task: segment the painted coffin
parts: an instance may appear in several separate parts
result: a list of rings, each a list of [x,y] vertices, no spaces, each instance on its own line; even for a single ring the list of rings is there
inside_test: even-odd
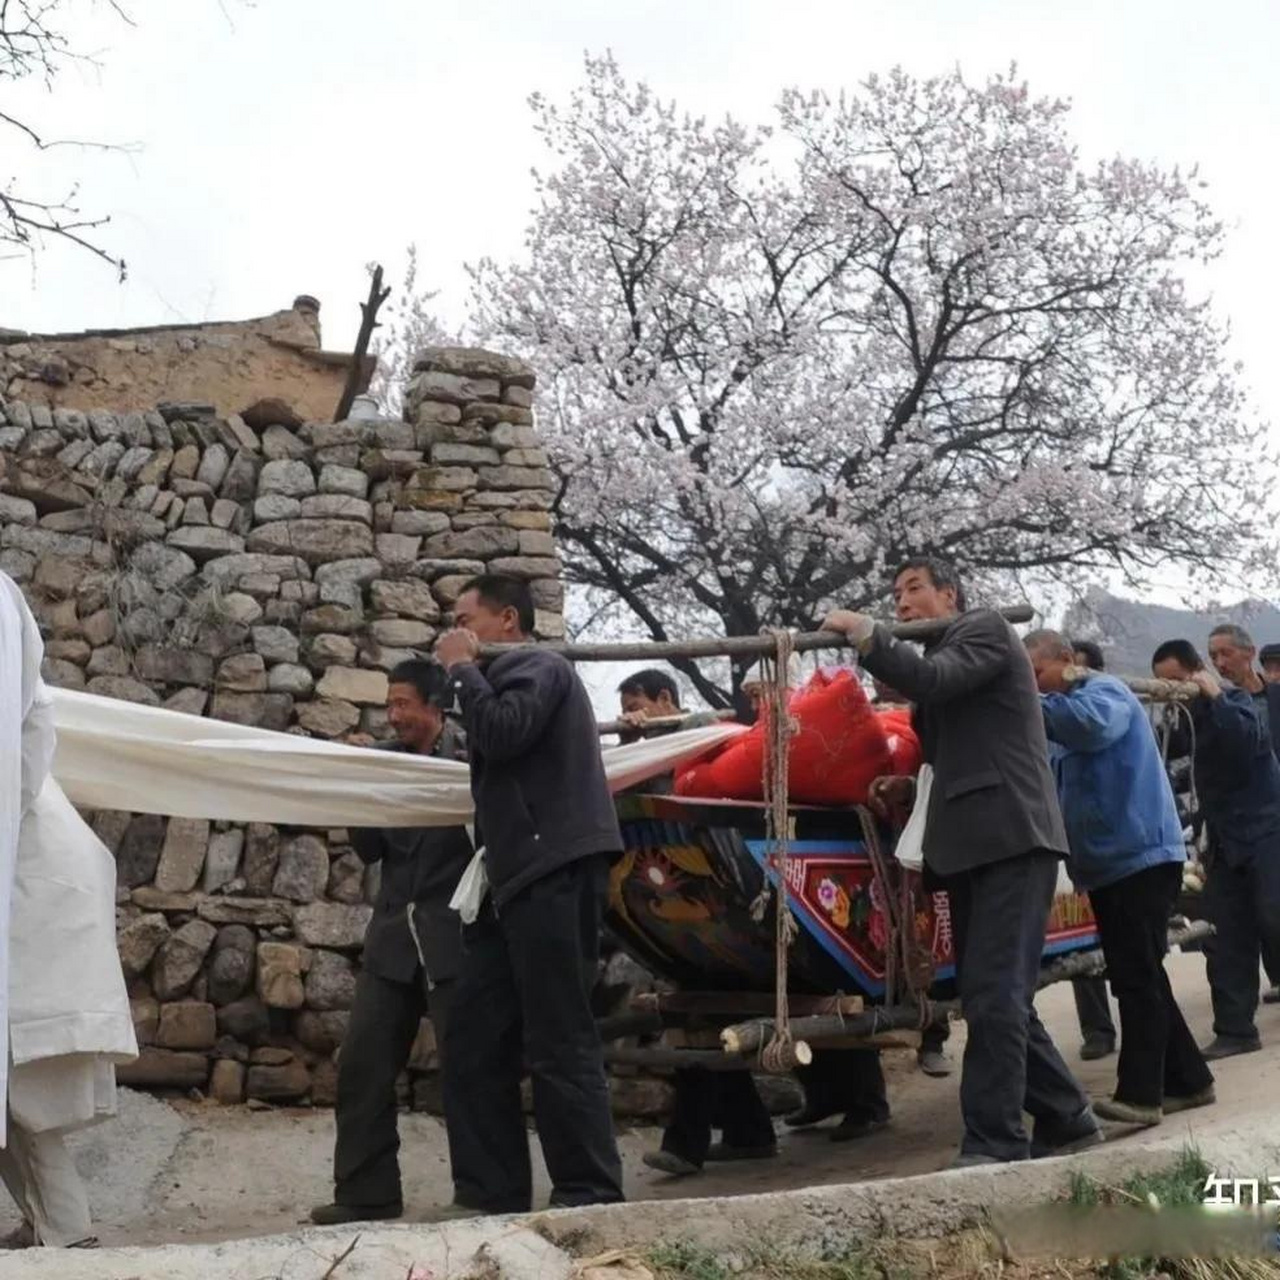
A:
[[[751,911],[765,884],[767,851],[763,805],[661,796],[624,796],[616,801],[626,850],[611,876],[607,923],[625,949],[654,972],[691,989],[768,990],[773,986],[775,913],[772,894],[761,920]],[[873,1000],[883,997],[887,933],[884,909],[856,811],[799,807],[793,810],[794,829],[788,862],[789,898],[801,931],[788,959],[793,991],[860,993]],[[953,994],[954,959],[949,906],[945,892],[928,893],[914,874],[911,878],[918,940],[933,954],[936,997]],[[1098,945],[1088,899],[1074,894],[1056,898],[1045,941],[1045,956]]]

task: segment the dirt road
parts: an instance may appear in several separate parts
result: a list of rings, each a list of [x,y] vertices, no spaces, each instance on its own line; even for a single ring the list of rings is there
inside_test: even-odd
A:
[[[77,1139],[78,1158],[88,1178],[104,1244],[142,1244],[223,1239],[288,1230],[304,1218],[307,1207],[330,1198],[332,1113],[291,1110],[260,1112],[191,1104],[175,1108],[147,1097],[125,1094],[121,1118]],[[940,1170],[952,1159],[960,1134],[957,1094],[964,1024],[955,1025],[949,1048],[958,1070],[948,1079],[929,1079],[915,1069],[914,1055],[899,1051],[884,1054],[894,1115],[890,1128],[857,1144],[832,1144],[823,1130],[784,1134],[777,1160],[716,1167],[696,1178],[671,1180],[644,1168],[639,1156],[658,1141],[656,1130],[629,1130],[621,1136],[630,1199],[656,1199],[731,1195],[906,1175]],[[1262,1007],[1258,1020],[1266,1047],[1262,1053],[1230,1060],[1217,1066],[1219,1104],[1165,1121],[1194,1139],[1198,1124],[1247,1123],[1249,1113],[1270,1114],[1280,1096],[1280,1005]],[[410,1221],[450,1196],[443,1128],[433,1117],[402,1116],[402,1158]],[[1078,1057],[1079,1033],[1069,984],[1059,984],[1042,993],[1037,1005],[1047,1026],[1090,1093],[1110,1092],[1116,1059],[1084,1064]],[[1203,1040],[1210,1036],[1210,1011],[1201,955],[1171,956],[1173,982],[1194,1031]],[[0,1207],[0,1231],[14,1223],[8,1203]],[[539,1168],[539,1201],[545,1204],[546,1182]]]

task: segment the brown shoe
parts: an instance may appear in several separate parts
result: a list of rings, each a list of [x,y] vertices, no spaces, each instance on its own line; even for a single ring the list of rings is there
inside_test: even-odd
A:
[[[1105,1119],[1124,1124],[1150,1127],[1160,1124],[1163,1118],[1162,1108],[1158,1106],[1146,1106],[1127,1103],[1113,1098],[1103,1098],[1093,1103],[1093,1110],[1095,1115]]]
[[[1180,1096],[1174,1096],[1166,1095],[1163,1101],[1163,1110],[1166,1115],[1210,1105],[1216,1102],[1216,1091],[1214,1085],[1210,1085],[1204,1089],[1190,1095]]]

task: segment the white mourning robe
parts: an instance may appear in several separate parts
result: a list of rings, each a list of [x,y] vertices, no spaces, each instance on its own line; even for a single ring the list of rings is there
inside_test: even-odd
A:
[[[115,942],[115,860],[79,815],[56,782],[50,777],[22,821],[11,919],[10,1045],[12,1062],[8,1099],[11,1122],[29,1133],[63,1132],[88,1125],[115,1113],[115,1063],[135,1058],[137,1048],[126,988]]]
[[[40,675],[43,649],[38,627],[17,586],[8,576],[0,572],[0,1098],[7,1097],[10,1054],[9,981],[10,914],[21,819],[48,777],[54,746],[52,704]],[[0,1107],[0,1146],[6,1142],[7,1108]]]

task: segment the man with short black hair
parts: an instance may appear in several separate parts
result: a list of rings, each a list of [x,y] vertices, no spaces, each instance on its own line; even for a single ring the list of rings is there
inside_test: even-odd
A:
[[[466,583],[454,607],[454,628],[437,641],[436,655],[449,671],[468,737],[478,842],[483,848],[489,891],[473,923],[463,925],[464,959],[456,998],[467,1014],[452,1021],[445,1047],[445,1080],[457,1105],[447,1113],[454,1166],[455,1212],[527,1212],[532,1206],[532,1173],[520,1091],[524,1059],[532,1077],[534,1118],[552,1185],[552,1206],[576,1206],[622,1200],[621,1165],[613,1130],[602,1049],[591,1007],[610,861],[624,848],[600,752],[597,723],[587,692],[566,659],[532,643],[535,613],[528,583],[507,575],[485,574]],[[482,664],[477,660],[481,643],[517,646]]]
[[[631,730],[620,735],[624,742],[635,740],[650,721],[681,716],[680,730],[706,727],[720,722],[721,718],[716,712],[708,711],[685,715],[681,703],[678,684],[670,673],[656,667],[632,673],[618,685],[621,707],[621,719]],[[654,785],[644,784],[636,789],[653,794]],[[653,729],[649,732],[675,732],[677,727],[673,726],[663,730]]]
[[[933,557],[915,557],[899,567],[892,588],[899,620],[945,620],[945,630],[919,653],[866,615],[841,610],[827,617],[824,628],[848,635],[867,670],[909,699],[925,760],[933,769],[923,846],[928,888],[946,888],[951,904],[958,984],[968,1031],[962,1070],[961,1104],[966,1129],[956,1166],[1026,1159],[1030,1155],[1059,1154],[1099,1142],[1102,1136],[1088,1103],[1037,1016],[1033,1003],[1059,866],[1069,849],[1050,768],[1042,712],[1030,660],[1010,624],[993,610],[965,611],[964,591],[953,567]],[[910,810],[917,780],[897,777],[876,780],[871,804],[883,814]],[[1036,1119],[1030,1143],[1023,1121],[1024,1109]]]
[[[681,711],[679,688],[677,682],[671,674],[658,668],[648,668],[630,674],[617,686],[624,714],[641,713],[651,718],[679,715]]]
[[[423,1015],[430,1017],[438,1046],[445,1040],[461,956],[461,926],[449,903],[474,850],[463,827],[353,829],[351,843],[363,862],[381,864],[381,884],[364,943],[362,967],[338,1064],[333,1203],[312,1209],[312,1221],[323,1224],[398,1218],[404,1211],[398,1153],[396,1080],[407,1064]],[[433,660],[408,660],[397,665],[389,674],[386,715],[398,741],[386,749],[456,760],[465,760],[465,742],[459,729],[444,718],[453,696],[447,672]],[[446,1114],[452,1102],[446,1087],[444,1102]]]
[[[1202,1052],[1210,1060],[1259,1050],[1261,1046],[1255,1020],[1259,991],[1259,959],[1264,947],[1275,949],[1280,941],[1280,769],[1255,699],[1242,689],[1224,686],[1205,666],[1194,646],[1184,639],[1160,644],[1151,661],[1156,678],[1196,683],[1202,692],[1187,704],[1194,732],[1193,768],[1208,837],[1208,876],[1204,892],[1206,912],[1216,931],[1204,944],[1214,1012],[1214,1039]]]

